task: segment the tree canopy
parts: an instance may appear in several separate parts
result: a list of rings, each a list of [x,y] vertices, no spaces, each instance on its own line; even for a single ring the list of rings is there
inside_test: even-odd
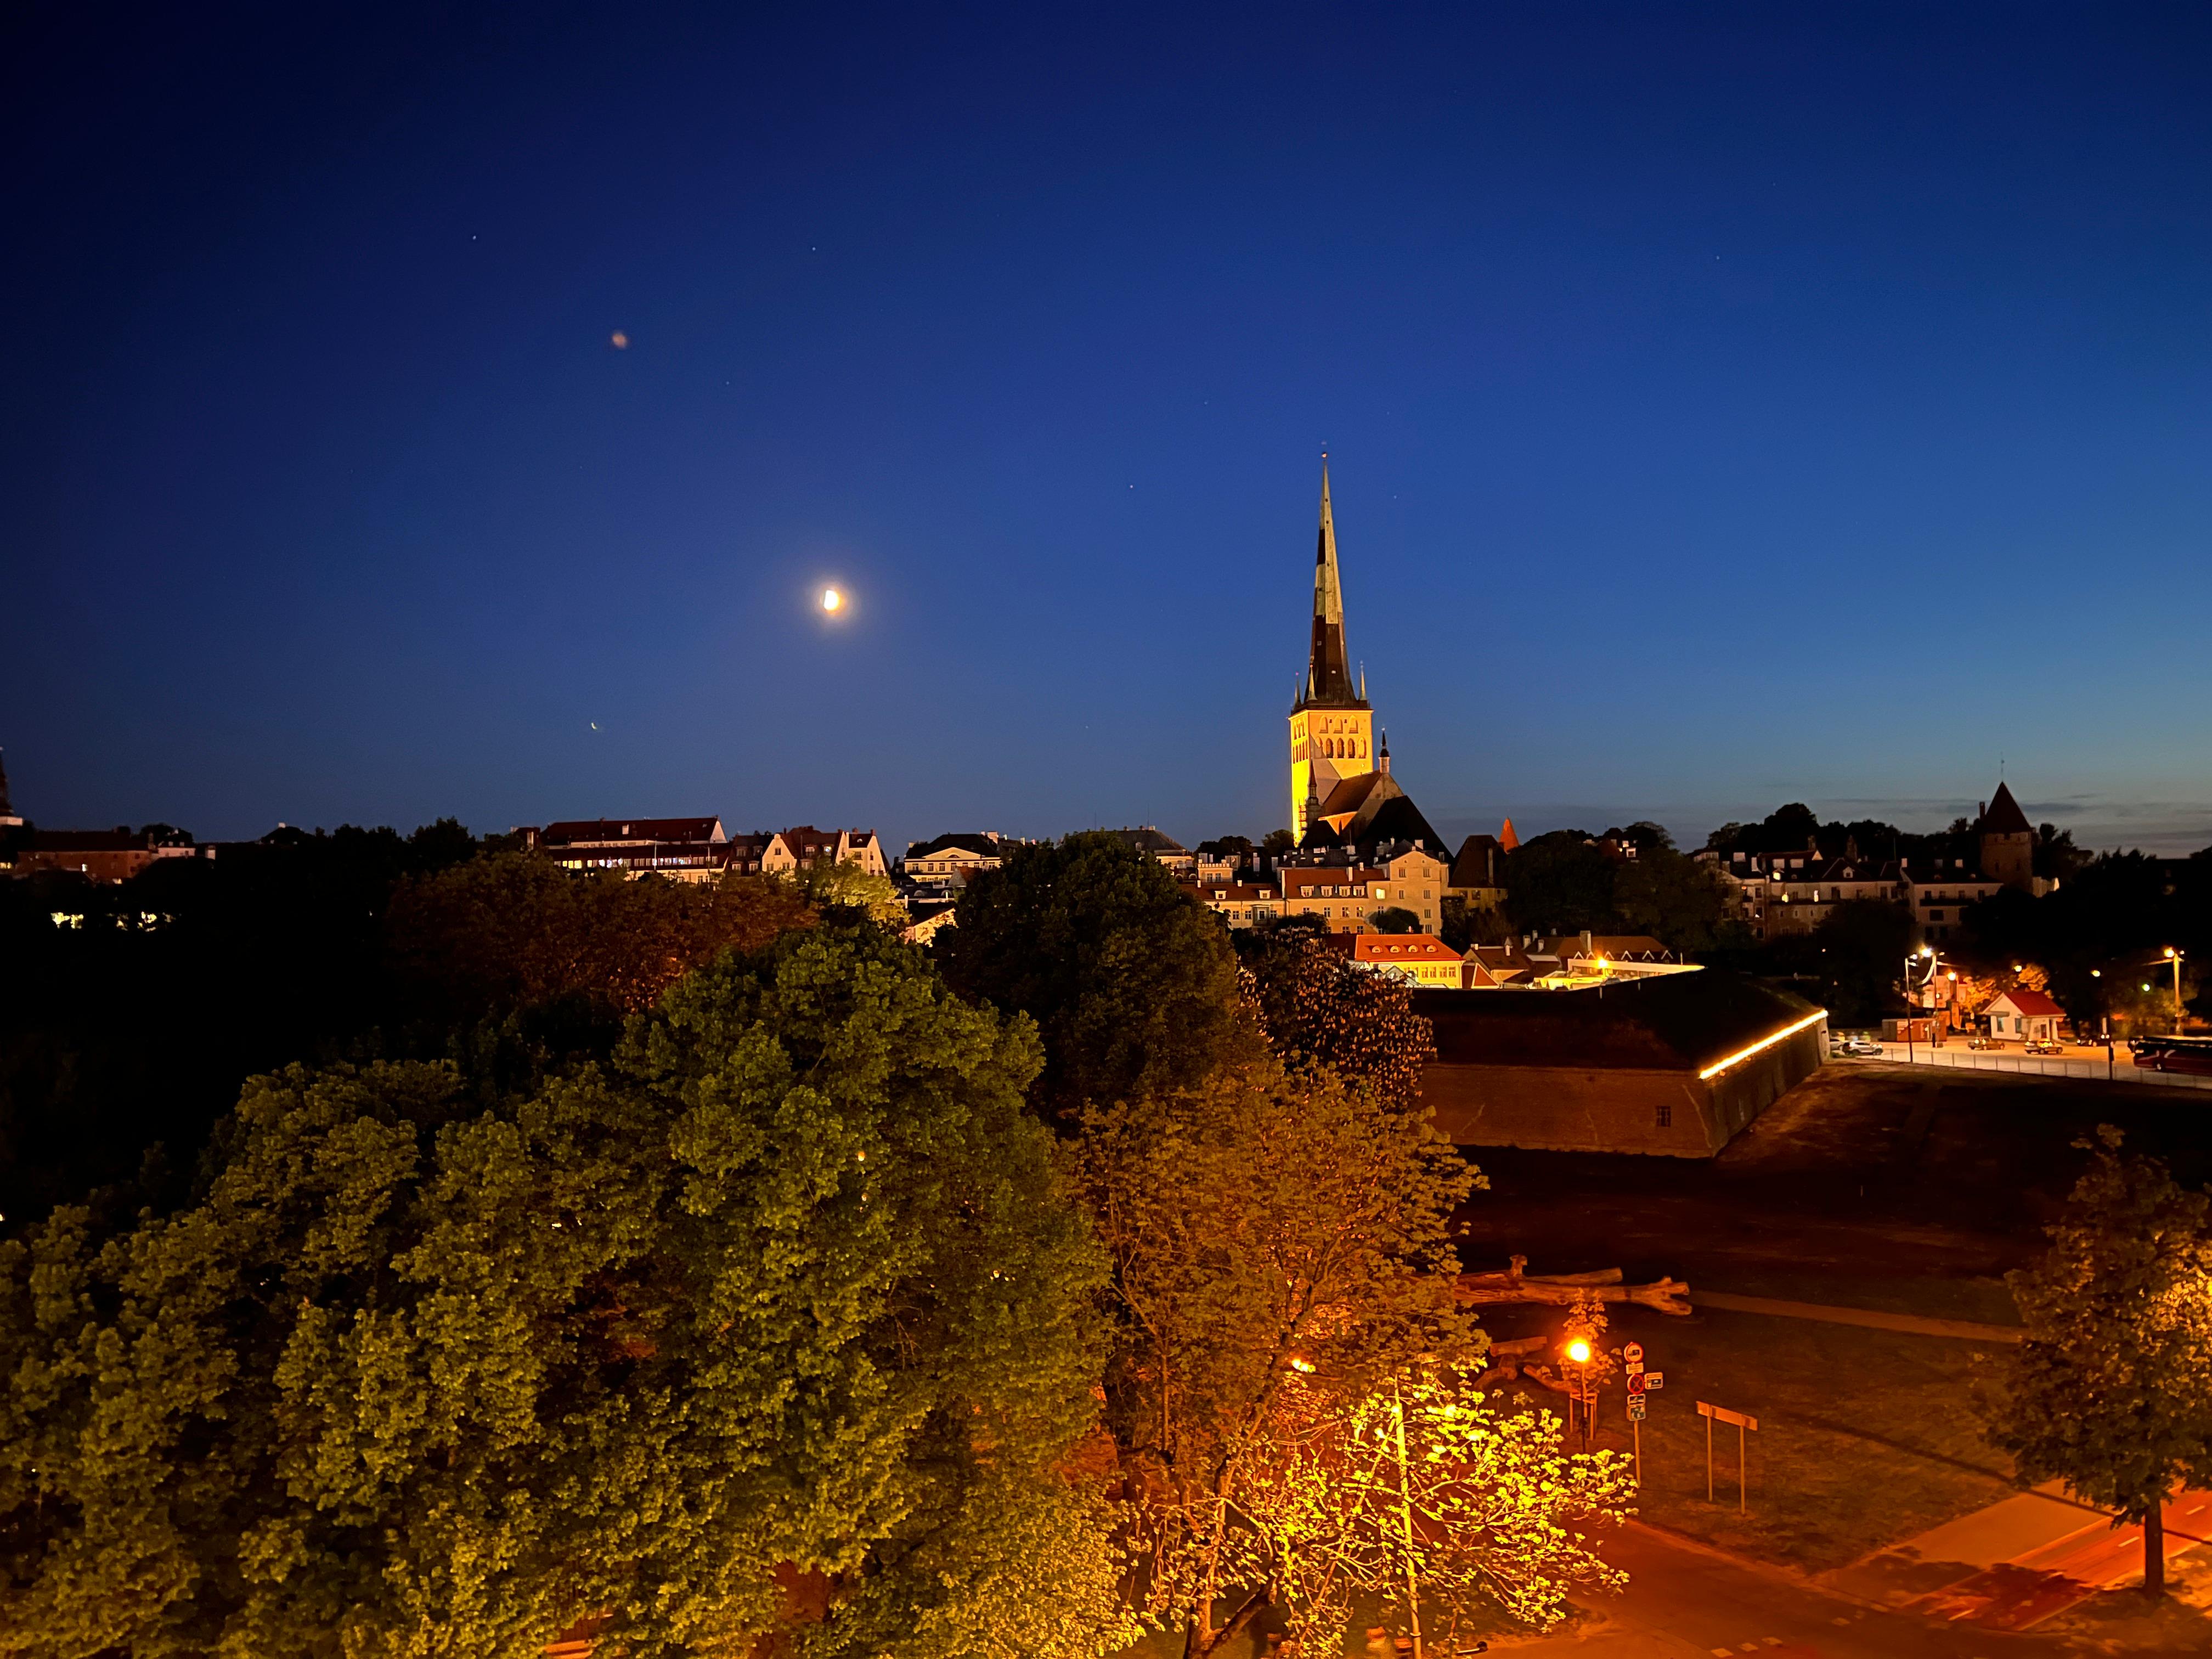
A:
[[[1366,1082],[1385,1101],[1401,1109],[1413,1109],[1423,1071],[1435,1054],[1431,1025],[1413,1010],[1408,986],[1356,966],[1307,930],[1283,929],[1241,934],[1237,942],[1251,1005],[1269,1048],[1285,1065],[1295,1067],[1325,1066],[1344,1079]]]
[[[1324,1374],[1342,1401],[1363,1399],[1420,1353],[1479,1353],[1480,1336],[1455,1307],[1449,1218],[1474,1179],[1454,1150],[1429,1133],[1424,1117],[1322,1067],[1293,1073],[1266,1062],[1220,1073],[1196,1088],[1086,1109],[1073,1154],[1077,1178],[1112,1261],[1117,1336],[1107,1374],[1108,1411],[1147,1566],[1151,1613],[1186,1628],[1190,1655],[1215,1654],[1270,1605],[1304,1617],[1291,1568],[1298,1540],[1253,1524],[1246,1498],[1286,1473],[1301,1438],[1303,1404],[1291,1386],[1301,1375]],[[1216,1602],[1234,1591],[1233,1610],[1217,1618]]]
[[[1165,866],[1109,834],[1086,831],[1058,842],[1012,848],[1000,870],[981,873],[963,890],[954,927],[939,935],[937,946],[947,980],[965,997],[1030,1014],[1043,1034],[1047,1062],[1037,1092],[1049,1110],[1070,1112],[1084,1101],[1127,1098],[1193,1085],[1258,1048],[1239,997],[1235,954],[1218,919],[1183,892]]]
[[[2212,1406],[2204,1395],[2212,1371],[2212,1240],[2207,1237],[2208,1197],[2180,1188],[2160,1160],[2124,1153],[2119,1132],[2106,1126],[2057,1220],[2047,1231],[2051,1245],[2039,1263],[2008,1276],[2028,1333],[2005,1370],[2003,1395],[1987,1412],[1991,1442],[2012,1454],[2027,1481],[2060,1479],[2081,1499],[2145,1526],[2145,1584],[2154,1595],[2164,1587],[2160,1508],[2185,1484],[2212,1484]]]
[[[1032,1029],[951,998],[917,953],[866,927],[792,933],[755,956],[727,955],[678,983],[616,1054],[488,1108],[468,1097],[450,1066],[406,1062],[285,1071],[246,1090],[199,1200],[103,1243],[69,1209],[0,1254],[0,1650],[40,1659],[100,1653],[527,1653],[586,1619],[628,1652],[696,1651],[804,1618],[810,1653],[910,1656],[1106,1652],[1127,1638],[1101,1495],[1073,1471],[1093,1418],[1102,1336],[1092,1307],[1106,1265],[1058,1184],[1050,1139],[1022,1100],[1040,1060]]]

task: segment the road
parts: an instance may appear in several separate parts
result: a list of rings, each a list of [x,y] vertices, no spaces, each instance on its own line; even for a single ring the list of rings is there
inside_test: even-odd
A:
[[[1600,1603],[1609,1626],[1583,1636],[1565,1634],[1494,1649],[1502,1655],[1574,1656],[1574,1659],[1708,1659],[1708,1656],[1761,1654],[1777,1659],[2044,1659],[2080,1651],[2055,1639],[1949,1626],[1914,1616],[1870,1610],[1777,1575],[1770,1576],[1649,1528],[1631,1525],[1605,1544],[1603,1553],[1631,1575],[1631,1586],[1620,1598]]]

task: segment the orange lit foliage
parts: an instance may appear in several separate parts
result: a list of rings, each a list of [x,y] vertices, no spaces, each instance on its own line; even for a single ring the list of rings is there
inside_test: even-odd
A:
[[[693,886],[657,879],[629,880],[616,872],[574,873],[534,854],[496,854],[404,883],[394,896],[386,927],[388,957],[405,984],[433,1013],[459,1021],[575,999],[608,1013],[634,1013],[649,1008],[676,979],[728,948],[756,951],[791,928],[811,925],[814,913],[798,890],[767,878],[732,878],[716,886]]]

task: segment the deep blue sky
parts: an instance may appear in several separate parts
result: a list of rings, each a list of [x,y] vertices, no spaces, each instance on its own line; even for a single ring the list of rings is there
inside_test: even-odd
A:
[[[1285,708],[1304,654],[1319,451],[1331,451],[1349,630],[1407,785],[1445,830],[1661,817],[1685,840],[1786,799],[1936,825],[2008,777],[2026,804],[2098,842],[2212,843],[2212,10],[1997,7],[1006,8],[401,9],[46,7],[0,40],[9,366],[0,413],[0,732],[20,808],[49,826],[167,819],[208,836],[455,814],[480,830],[576,815],[720,811],[732,828],[861,823],[888,836],[1155,822],[1187,840],[1285,821]],[[809,607],[824,578],[857,601],[834,629]]]

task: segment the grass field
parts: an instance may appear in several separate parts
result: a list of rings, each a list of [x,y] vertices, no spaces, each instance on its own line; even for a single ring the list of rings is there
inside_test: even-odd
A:
[[[1643,1518],[1729,1549],[1812,1571],[1838,1565],[2010,1495],[2009,1462],[1982,1441],[1969,1395],[1984,1352],[1968,1341],[1875,1331],[1768,1316],[1707,1310],[1685,1321],[1637,1309],[1615,1318],[1607,1346],[1634,1338],[1646,1347],[1645,1363],[1666,1377],[1644,1426]],[[1699,1399],[1754,1415],[1761,1426],[1748,1437],[1747,1513],[1736,1512],[1736,1431],[1723,1425],[1714,1427],[1715,1502],[1706,1501],[1706,1422],[1695,1410]],[[1631,1443],[1622,1385],[1614,1378],[1600,1403],[1601,1444],[1626,1450]],[[1931,1307],[1926,1300],[1900,1296],[1899,1310],[1956,1317],[1988,1316],[1987,1305]],[[1808,1285],[1779,1283],[1758,1287],[1765,1294],[1802,1294]]]

